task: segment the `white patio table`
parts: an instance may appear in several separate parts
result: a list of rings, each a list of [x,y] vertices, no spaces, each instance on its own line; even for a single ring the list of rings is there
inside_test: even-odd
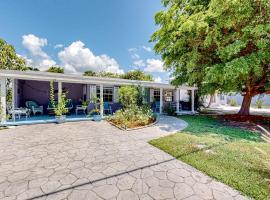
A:
[[[16,108],[9,113],[12,114],[14,122],[16,120],[16,116],[18,116],[18,119],[21,119],[21,116],[24,115],[26,119],[27,120],[30,114],[30,110],[26,108]]]

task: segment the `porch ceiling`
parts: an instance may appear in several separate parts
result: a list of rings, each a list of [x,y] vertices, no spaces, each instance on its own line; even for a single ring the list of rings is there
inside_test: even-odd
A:
[[[97,77],[90,77],[79,75],[61,74],[45,72],[30,71],[26,71],[4,70],[0,70],[0,77],[12,78],[17,79],[27,80],[48,81],[62,82],[71,83],[92,84],[116,85],[140,85],[146,87],[160,88],[169,89],[175,89],[175,86],[169,84],[152,82],[148,81],[144,81],[130,80],[113,78]],[[184,86],[180,86],[179,89],[194,90],[198,89],[195,87]]]

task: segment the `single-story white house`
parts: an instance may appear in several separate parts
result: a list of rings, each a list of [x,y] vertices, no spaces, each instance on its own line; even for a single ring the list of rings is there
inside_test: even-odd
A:
[[[13,121],[35,121],[37,118],[42,116],[44,120],[49,119],[50,82],[54,81],[55,95],[59,99],[63,91],[67,92],[67,98],[73,103],[70,107],[72,117],[69,119],[82,119],[82,117],[75,117],[74,114],[80,107],[80,101],[82,100],[90,102],[87,110],[88,112],[94,107],[91,104],[91,96],[96,95],[100,100],[100,102],[107,102],[106,105],[109,105],[112,112],[114,112],[121,107],[118,101],[118,91],[119,87],[127,85],[141,86],[144,93],[144,101],[148,103],[154,107],[158,107],[158,112],[162,113],[165,106],[173,106],[178,114],[182,111],[194,112],[195,108],[194,100],[197,88],[195,87],[184,86],[176,87],[169,84],[146,81],[129,80],[123,79],[99,77],[93,77],[78,75],[63,74],[34,71],[26,71],[0,70],[1,84],[1,119],[2,123],[16,123]],[[35,102],[42,110],[41,115],[36,116],[32,114],[25,118],[17,120],[15,111],[22,112],[27,107],[26,102]],[[7,82],[11,90],[12,102],[8,106],[7,99]],[[6,121],[7,117],[7,113],[13,115],[13,120]],[[100,104],[100,111],[102,115],[105,109],[104,104]]]

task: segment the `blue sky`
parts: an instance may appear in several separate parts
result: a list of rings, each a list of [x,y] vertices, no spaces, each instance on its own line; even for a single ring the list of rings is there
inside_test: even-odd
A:
[[[1,1],[1,7],[0,20],[1,26],[0,37],[4,39],[9,43],[14,45],[18,54],[26,58],[31,65],[39,67],[42,71],[52,64],[63,66],[67,73],[80,73],[88,69],[96,71],[108,71],[122,73],[135,68],[138,68],[154,75],[156,79],[167,80],[167,72],[162,71],[162,62],[159,56],[152,51],[153,44],[148,42],[152,33],[157,29],[154,22],[154,14],[163,8],[159,0],[42,0],[31,0],[9,1]]]

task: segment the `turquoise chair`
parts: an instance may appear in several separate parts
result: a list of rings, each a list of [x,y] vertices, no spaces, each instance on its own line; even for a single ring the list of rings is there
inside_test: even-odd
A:
[[[112,111],[111,106],[109,102],[104,102],[103,105],[104,113],[107,113],[112,115]]]
[[[39,106],[35,101],[26,101],[26,103],[25,103],[27,108],[30,109],[33,114],[36,115],[36,113],[41,113],[39,114],[43,115],[43,106]]]

